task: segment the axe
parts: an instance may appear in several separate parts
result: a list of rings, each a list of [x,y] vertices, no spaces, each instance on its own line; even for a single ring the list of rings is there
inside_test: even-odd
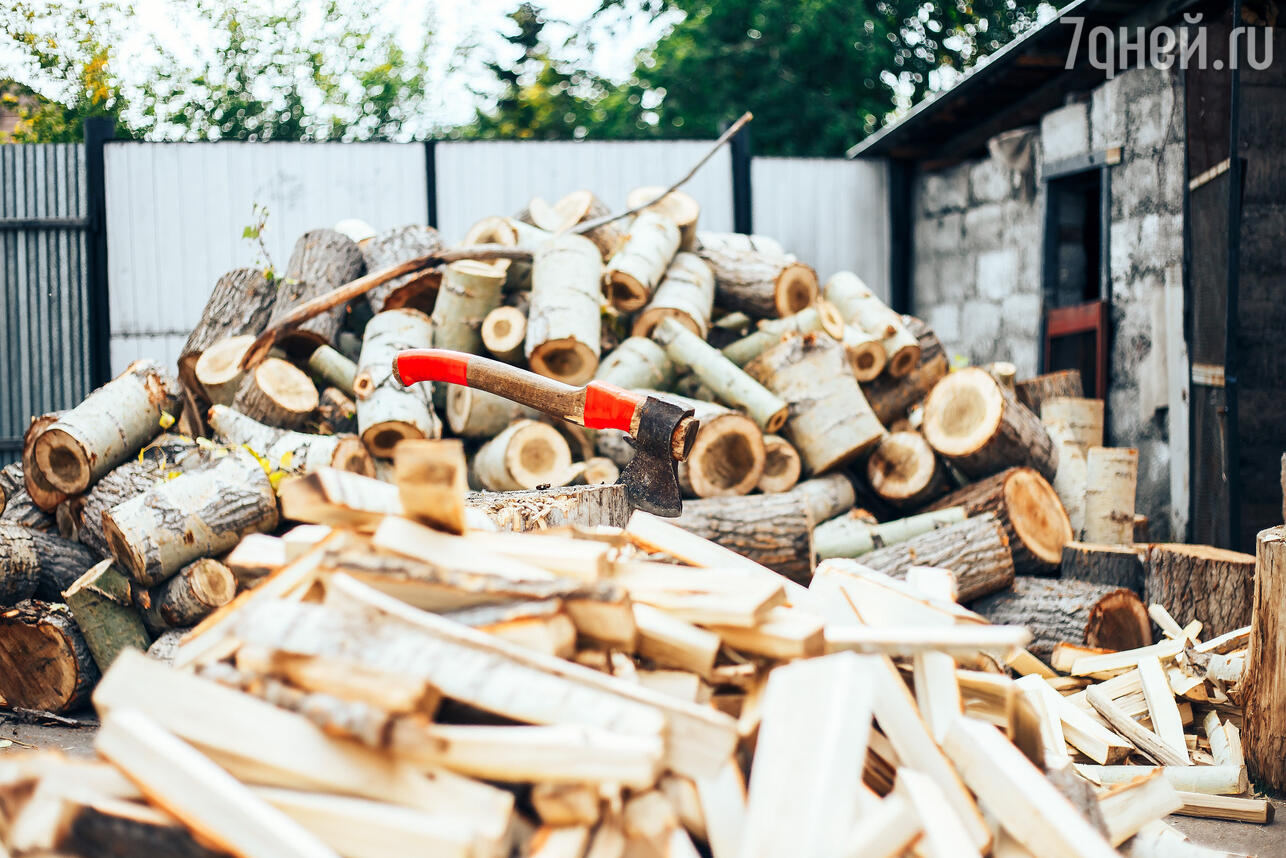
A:
[[[637,453],[621,470],[619,479],[632,506],[660,516],[676,517],[682,509],[676,462],[687,460],[699,425],[693,410],[650,396],[635,393],[605,382],[593,381],[583,387],[575,387],[488,358],[444,349],[415,349],[400,352],[394,360],[394,376],[404,385],[427,381],[452,383],[486,391],[540,411],[592,429],[618,429],[627,432]]]

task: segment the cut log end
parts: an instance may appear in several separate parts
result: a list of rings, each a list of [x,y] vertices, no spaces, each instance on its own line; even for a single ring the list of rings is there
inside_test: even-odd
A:
[[[410,423],[399,421],[386,421],[367,428],[361,437],[361,441],[369,451],[371,455],[381,458],[391,458],[395,447],[403,440],[425,438],[424,433],[416,426]]]
[[[668,318],[674,319],[696,335],[704,339],[705,333],[689,314],[676,308],[664,307],[650,307],[638,315],[631,332],[632,336],[646,338],[650,337],[655,328]]]
[[[592,379],[598,365],[598,357],[591,347],[573,338],[562,338],[542,342],[533,349],[529,359],[531,369],[541,375],[574,385],[581,385]]]
[[[337,443],[334,456],[332,460],[332,467],[370,477],[376,477],[376,468],[370,452],[365,444],[355,436],[342,439]]]
[[[58,428],[49,428],[40,434],[35,442],[35,458],[41,474],[55,489],[68,494],[76,494],[85,490],[91,481],[92,470],[88,455],[81,445],[70,433]]]
[[[915,432],[894,432],[883,439],[872,453],[867,462],[867,477],[872,489],[883,499],[900,508],[916,507],[928,502],[945,490],[946,484],[944,473],[932,449],[920,434]]]
[[[318,409],[319,397],[316,386],[309,376],[288,361],[276,358],[268,358],[245,377],[236,398],[236,409],[261,422],[281,428],[297,429]]]
[[[856,379],[860,382],[867,382],[879,377],[888,364],[883,348],[878,341],[873,340],[851,345],[846,343],[845,349],[849,364]],[[898,377],[905,375],[918,365],[919,358],[918,349],[915,359]],[[900,355],[908,350],[904,350]]]
[[[810,267],[801,263],[791,263],[783,268],[776,281],[774,292],[774,301],[779,316],[788,316],[800,311],[815,301],[818,295],[818,281],[815,271]]]
[[[57,713],[75,709],[86,701],[100,673],[67,607],[36,601],[24,601],[0,615],[0,692],[7,706],[42,710]]]
[[[1152,643],[1151,624],[1145,607],[1137,595],[1130,590],[1121,588],[1105,595],[1092,606],[1086,628],[1085,641],[1089,646],[1120,651],[1143,647]]]
[[[802,465],[799,453],[788,441],[778,436],[772,435],[764,437],[765,453],[763,472],[756,487],[765,493],[776,493],[788,491],[796,485],[801,475]]]
[[[899,349],[887,359],[887,372],[894,378],[900,378],[904,377],[914,370],[919,363],[921,350],[918,344],[912,344]]]
[[[546,423],[530,420],[520,420],[510,426],[482,447],[475,456],[473,464],[475,478],[484,488],[494,491],[509,491],[535,488],[564,482],[569,473],[572,461],[570,449],[567,442],[557,429]]]
[[[622,312],[631,313],[643,308],[648,302],[651,296],[650,290],[635,277],[627,272],[614,270],[608,273],[604,286],[604,293],[609,302]]]
[[[196,361],[194,369],[195,376],[206,396],[214,404],[230,405],[236,394],[238,385],[243,375],[241,364],[243,357],[254,341],[254,335],[241,335],[219,341],[205,350]]]
[[[765,461],[765,447],[759,430],[749,418],[735,413],[726,413],[702,421],[684,470],[693,494],[699,497],[743,495],[754,489],[762,474]]]
[[[1056,567],[1060,564],[1064,547],[1074,539],[1069,520],[1053,488],[1035,471],[1027,469],[1016,469],[1004,483],[1004,498],[1010,521],[1017,537],[1029,551],[1045,564]]]
[[[955,380],[948,391],[933,390],[938,396],[930,395],[925,411],[923,431],[936,450],[947,456],[965,456],[977,452],[994,436],[1001,419],[1004,407],[1004,399],[999,386],[983,371],[966,375],[963,371],[947,377]],[[941,407],[932,407],[939,402],[943,403]]]
[[[515,307],[506,306],[493,309],[484,319],[481,329],[481,335],[484,347],[493,355],[505,359],[519,355],[526,336],[526,317],[521,310]]]

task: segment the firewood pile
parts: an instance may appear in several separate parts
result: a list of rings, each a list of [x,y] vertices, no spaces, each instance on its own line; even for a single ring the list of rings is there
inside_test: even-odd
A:
[[[92,703],[102,721],[93,762],[45,753],[0,757],[0,831],[10,854],[291,855],[742,856],[923,854],[1213,856],[1161,820],[1172,813],[1267,823],[1272,806],[1251,794],[1245,757],[1273,758],[1251,721],[1283,720],[1276,682],[1242,681],[1259,646],[1286,633],[1257,625],[1256,558],[1203,546],[1150,543],[1134,510],[1135,450],[1104,447],[1102,401],[1084,398],[1076,372],[1018,380],[1007,364],[956,369],[925,322],[893,312],[851,272],[824,280],[771,238],[698,231],[699,203],[681,192],[639,188],[632,222],[614,221],[589,191],[479,221],[455,247],[424,225],[376,233],[352,222],[302,235],[283,274],[241,268],[221,278],[173,373],[141,360],[69,411],[34,418],[19,462],[0,471],[0,699],[9,708],[66,714]],[[400,382],[392,363],[399,351],[433,346],[487,356],[575,386],[596,380],[684,403],[701,421],[690,456],[677,468],[685,509],[671,521],[631,510],[616,475],[635,453],[623,431],[593,431],[463,385]]]

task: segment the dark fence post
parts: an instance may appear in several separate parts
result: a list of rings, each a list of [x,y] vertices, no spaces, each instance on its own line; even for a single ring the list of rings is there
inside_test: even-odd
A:
[[[730,140],[732,177],[734,232],[749,234],[753,233],[753,219],[751,165],[751,132],[748,127],[743,129]]]
[[[900,313],[911,313],[913,303],[912,284],[912,219],[911,209],[912,199],[911,188],[913,165],[909,162],[892,158],[888,163],[888,191],[890,227],[890,250],[889,263],[890,307]]]
[[[438,217],[436,171],[436,140],[430,139],[424,142],[426,182],[427,216],[427,224],[436,229],[438,225]]]
[[[86,169],[88,230],[86,235],[87,255],[88,329],[91,389],[100,386],[111,378],[110,338],[111,334],[108,263],[104,153],[105,143],[115,138],[115,121],[109,118],[97,117],[84,120],[83,132]]]

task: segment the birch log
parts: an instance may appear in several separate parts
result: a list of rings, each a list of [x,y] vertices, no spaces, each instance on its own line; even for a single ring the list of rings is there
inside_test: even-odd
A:
[[[802,463],[799,453],[789,441],[777,435],[768,435],[763,437],[765,452],[763,471],[756,488],[765,493],[776,493],[789,491],[796,486],[802,471]]]
[[[1085,510],[1088,469],[1086,458],[1086,450],[1073,441],[1066,438],[1053,438],[1058,454],[1058,467],[1052,485],[1067,514],[1073,534],[1077,540],[1083,537],[1085,526]]]
[[[689,531],[734,551],[795,580],[806,584],[811,577],[814,561],[812,546],[812,521],[807,504],[802,497],[788,493],[710,498],[684,501],[682,514],[672,522]]]
[[[211,558],[200,558],[184,567],[168,580],[154,589],[150,595],[150,605],[144,613],[146,624],[156,633],[170,629],[193,627],[218,608],[230,602],[236,593],[237,583],[231,571],[222,563]]]
[[[761,320],[755,331],[723,348],[721,353],[738,366],[744,366],[789,335],[824,331],[835,339],[841,339],[844,335],[844,325],[836,310],[829,302],[818,301],[796,313],[777,319]]]
[[[138,496],[166,478],[167,474],[175,470],[175,464],[148,458],[141,460],[131,460],[117,467],[94,484],[90,491],[82,496],[76,523],[79,540],[101,557],[110,556],[110,550],[104,532],[104,514],[116,506]]]
[[[911,565],[938,567],[952,571],[956,575],[958,600],[962,603],[1011,587],[1014,581],[1014,567],[1003,528],[992,514],[983,514],[948,526],[928,531],[905,542],[862,555],[861,564],[898,578],[904,578]]]
[[[790,315],[805,308],[818,297],[817,276],[813,269],[787,256],[771,255],[754,250],[738,250],[703,245],[697,252],[711,268],[716,282],[716,304],[726,310],[742,311],[754,317],[776,317]]]
[[[209,412],[209,423],[219,439],[230,445],[246,445],[260,457],[267,460],[273,469],[294,474],[308,473],[321,468],[334,468],[370,476],[375,476],[375,468],[369,452],[355,435],[316,435],[280,429],[260,423],[230,408],[216,405]]]
[[[883,523],[868,521],[864,510],[854,510],[821,523],[814,529],[814,546],[820,560],[837,557],[859,557],[875,550],[898,544],[936,529],[965,521],[966,515],[962,507],[950,507]]]
[[[334,348],[327,346],[319,346],[310,356],[307,363],[309,371],[321,386],[328,386],[352,397],[354,390],[354,384],[357,370],[355,362]]]
[[[745,495],[755,488],[763,474],[766,452],[763,435],[752,419],[743,414],[713,403],[690,399],[674,394],[643,390],[639,392],[692,409],[699,425],[694,443],[686,461],[678,463],[677,469],[680,486],[686,496],[700,498]]]
[[[247,533],[269,531],[277,527],[278,513],[276,494],[258,460],[243,449],[235,449],[212,466],[159,483],[142,494],[110,510],[104,517],[104,528],[113,557],[135,582],[151,587],[167,579],[195,559],[228,551]]]
[[[438,438],[441,434],[441,423],[433,409],[433,386],[431,382],[420,382],[404,387],[393,371],[394,358],[401,350],[428,347],[432,344],[432,324],[426,315],[414,309],[387,310],[375,316],[367,326],[354,387],[357,395],[358,434],[373,455],[388,459],[397,443],[404,438]]]
[[[82,492],[94,481],[137,452],[160,431],[161,414],[177,412],[179,385],[155,361],[135,361],[120,375],[89,395],[81,404],[64,414],[34,439],[34,458],[43,478],[57,490],[70,494]]]
[[[8,606],[34,595],[49,601],[61,601],[61,592],[99,560],[88,549],[54,534],[37,531],[14,523],[0,522],[0,606]]]
[[[329,229],[307,231],[297,240],[283,277],[274,281],[276,296],[268,326],[278,322],[298,306],[361,276],[366,268],[362,253],[357,244],[345,235]],[[276,345],[293,357],[305,358],[318,346],[334,344],[343,322],[346,304],[341,304],[276,337]]]
[[[666,215],[658,211],[644,210],[635,217],[624,245],[610,258],[604,276],[604,293],[612,305],[626,313],[637,311],[648,303],[678,251],[680,239],[678,226]]]
[[[698,235],[698,247],[703,250],[750,251],[778,257],[783,257],[788,255],[779,241],[771,236],[741,233],[723,233],[700,231]]]
[[[987,476],[1011,466],[1022,465],[1033,467],[1047,479],[1053,479],[1057,466],[1057,452],[1047,432],[1035,415],[1022,406],[983,369],[970,367],[947,375],[931,391],[924,405],[923,433],[936,452],[967,476],[975,479]]]
[[[483,320],[480,333],[483,346],[491,356],[510,364],[516,364],[522,361],[523,347],[526,335],[527,317],[522,309],[512,306],[501,306],[490,311]]]
[[[1133,542],[1135,496],[1138,458],[1137,450],[1133,448],[1116,448],[1094,447],[1087,451],[1087,482],[1085,496],[1085,516],[1084,541],[1127,546]]]
[[[1080,397],[1084,396],[1081,376],[1079,370],[1063,370],[1033,377],[1016,383],[1015,392],[1017,400],[1035,414],[1041,414],[1043,402],[1051,397]]]
[[[995,625],[1022,625],[1031,630],[1033,638],[1027,649],[1039,657],[1048,658],[1056,644],[1063,642],[1115,650],[1127,650],[1150,645],[1152,641],[1150,621],[1142,601],[1130,590],[1080,581],[1019,576],[1011,587],[970,603],[970,608]]]
[[[446,265],[432,314],[434,347],[481,355],[483,342],[481,330],[486,315],[500,306],[505,277],[483,263],[465,260]]]
[[[473,476],[479,485],[490,491],[508,491],[534,489],[539,486],[561,484],[570,477],[571,453],[566,440],[554,427],[542,422],[524,419],[515,422],[479,449],[473,458]]]
[[[1254,780],[1279,790],[1286,789],[1286,620],[1281,607],[1286,603],[1286,527],[1277,526],[1258,533],[1251,633],[1245,677],[1241,691],[1244,702],[1245,757]]]
[[[734,364],[690,331],[673,319],[664,319],[655,330],[652,338],[664,347],[671,360],[677,365],[687,368],[713,391],[724,404],[745,411],[765,433],[775,433],[785,422],[788,412],[786,402]]]
[[[463,245],[486,244],[495,244],[508,247],[516,247],[520,244],[516,227],[521,222],[501,217],[489,216],[483,218],[471,225],[462,242]],[[521,270],[516,270],[520,263],[516,260],[499,259],[482,263],[497,273],[506,276],[506,285],[510,288],[529,288],[530,265],[526,264]]]
[[[207,302],[197,325],[192,331],[180,352],[178,367],[179,377],[189,391],[201,391],[194,374],[195,365],[205,350],[215,343],[228,338],[244,335],[256,336],[268,323],[277,294],[277,283],[268,278],[262,269],[241,268],[225,273],[217,282]]]
[[[242,359],[254,341],[254,335],[246,334],[221,340],[211,345],[203,351],[192,370],[198,389],[211,404],[230,405],[235,398],[244,374],[240,366]]]
[[[610,209],[589,190],[577,190],[565,196],[552,206],[557,221],[552,223],[538,218],[535,225],[549,232],[562,232],[583,222],[603,217],[611,213]],[[603,263],[612,258],[626,242],[627,236],[619,220],[594,229],[584,234],[599,250]]]
[[[790,416],[786,422],[784,433],[795,446],[810,473],[817,474],[842,466],[874,447],[887,434],[870,409],[855,378],[851,374],[842,347],[830,337],[817,333],[791,337],[764,352],[745,368],[748,373],[789,404]]]
[[[511,400],[486,391],[451,384],[448,389],[445,410],[447,423],[453,434],[463,438],[478,439],[494,437],[515,421],[522,418],[535,418],[538,413]]]
[[[1048,397],[1042,401],[1040,414],[1041,421],[1054,439],[1069,439],[1083,450],[1104,444],[1104,400],[1067,397]]]
[[[431,227],[423,225],[409,225],[384,231],[360,242],[359,246],[366,270],[370,272],[380,271],[410,260],[436,252],[444,246],[439,233]],[[426,313],[431,312],[441,278],[441,270],[434,268],[406,274],[375,287],[365,295],[373,313],[403,307],[410,307]]]
[[[849,478],[844,473],[832,473],[800,482],[791,490],[792,494],[803,499],[808,507],[813,521],[819,524],[842,514],[852,509],[856,501],[854,487]]]
[[[917,432],[904,432],[887,434],[873,450],[866,464],[867,479],[873,491],[892,506],[899,509],[915,509],[930,502],[950,489],[945,470],[927,441]]]
[[[675,381],[675,371],[673,363],[663,348],[652,340],[641,336],[633,336],[626,339],[602,360],[595,375],[596,379],[610,383],[626,389],[669,389]]]
[[[533,259],[531,304],[528,317],[525,353],[532,371],[570,384],[579,385],[591,380],[598,365],[601,344],[600,283],[602,264],[597,247],[586,238],[571,234],[563,234],[550,239],[535,249]]]
[[[875,295],[858,276],[850,272],[838,272],[827,281],[824,291],[825,298],[833,304],[846,322],[879,339],[886,356],[885,370],[894,378],[901,378],[907,375],[918,365],[920,358],[920,346],[917,337],[908,330],[900,315],[889,308]]]
[[[44,531],[54,530],[55,521],[49,514],[36,505],[27,490],[23,463],[13,462],[0,469],[0,491],[2,495],[3,510],[0,514],[0,520]]]
[[[668,216],[680,229],[680,250],[689,252],[694,251],[700,245],[697,235],[700,207],[694,198],[681,190],[670,192],[646,209],[658,211]],[[646,186],[633,189],[627,196],[626,204],[627,208],[633,208],[654,199],[666,189],[660,186]]]
[[[231,406],[238,411],[254,419],[285,429],[294,429],[303,426],[315,413],[319,404],[319,395],[315,384],[307,374],[286,360],[270,357],[245,374]]]
[[[863,391],[878,419],[887,427],[907,417],[910,410],[925,399],[937,382],[947,375],[949,367],[945,350],[934,332],[922,321],[911,316],[903,315],[902,320],[909,332],[916,336],[920,349],[920,358],[915,368],[905,376],[898,378],[885,374],[862,384]]]
[[[56,412],[34,417],[24,433],[22,455],[23,480],[26,490],[32,501],[39,509],[50,514],[66,499],[68,495],[54,487],[42,472],[36,460],[35,449],[36,438],[47,428],[56,423],[65,412]]]
[[[1254,597],[1255,558],[1251,555],[1210,546],[1154,543],[1148,546],[1144,555],[1144,599],[1149,604],[1161,604],[1181,625],[1196,619],[1204,623],[1202,635],[1211,638],[1251,624]]]
[[[845,324],[840,340],[843,345],[855,378],[860,382],[869,382],[879,377],[888,365],[888,357],[882,341],[873,335],[866,332],[854,325]]]
[[[714,293],[714,277],[708,265],[696,254],[681,251],[674,257],[649,304],[636,318],[632,331],[633,337],[648,337],[662,318],[673,317],[702,339],[707,337],[713,307]]]
[[[27,600],[0,614],[0,697],[8,707],[33,709],[57,714],[73,710],[87,702],[100,673],[85,642],[66,605]]]
[[[146,653],[151,641],[133,601],[130,582],[115,566],[114,561],[107,559],[92,567],[66,590],[66,601],[99,669],[105,672],[123,649],[132,648]]]

